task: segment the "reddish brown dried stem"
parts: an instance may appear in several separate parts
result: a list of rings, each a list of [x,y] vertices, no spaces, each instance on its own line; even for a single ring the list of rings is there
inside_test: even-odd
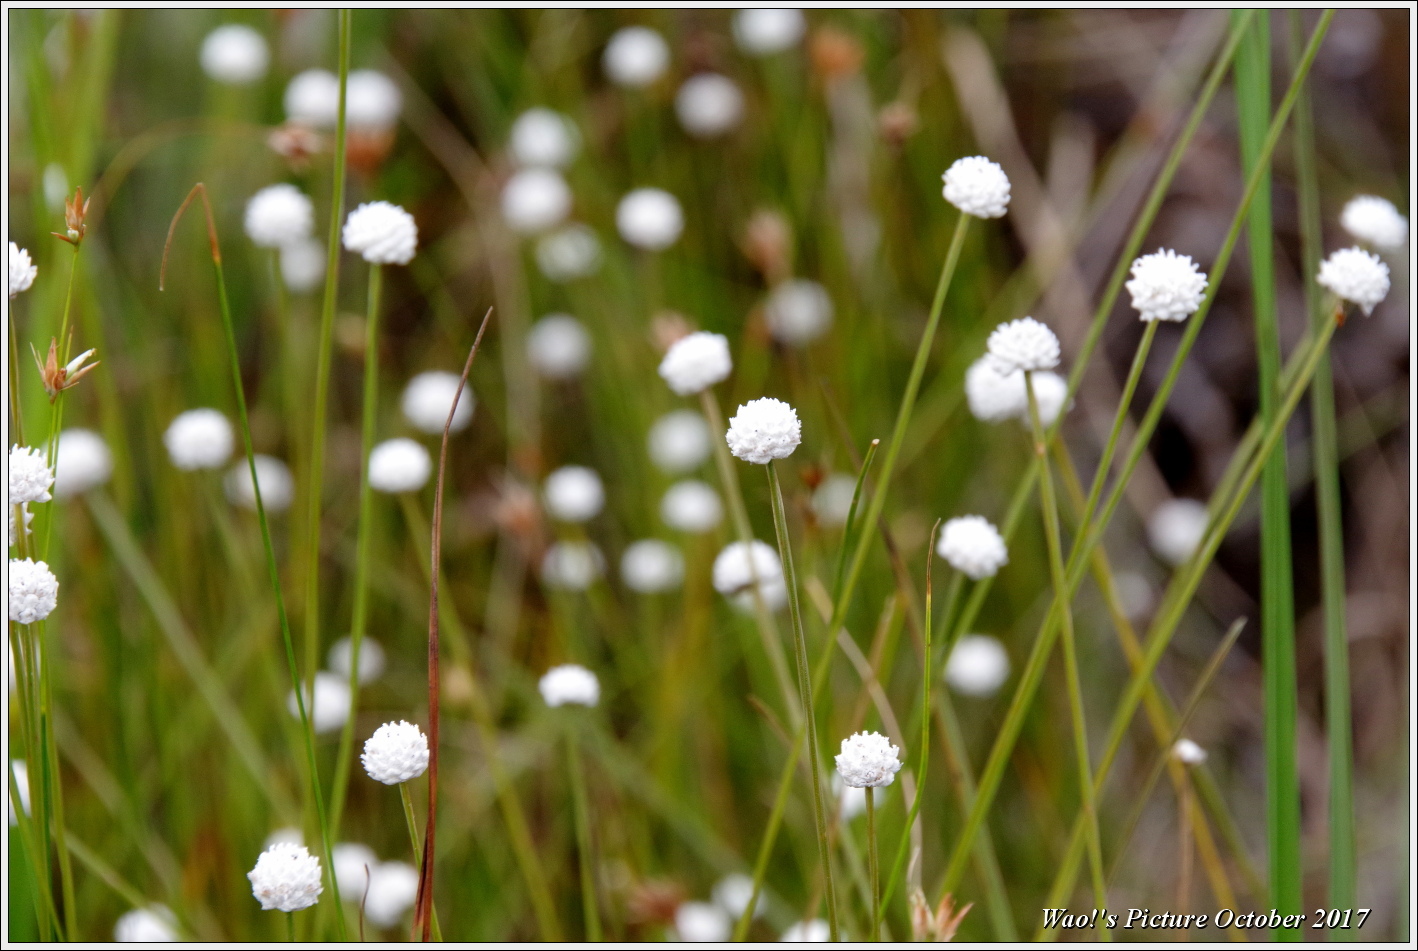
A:
[[[205,213],[211,254],[214,264],[221,266],[221,256],[214,218],[205,184],[200,182],[193,187],[175,214],[171,222],[165,242],[161,265],[159,291],[164,290],[166,269],[170,247],[178,224],[182,216],[195,197],[201,196]]]

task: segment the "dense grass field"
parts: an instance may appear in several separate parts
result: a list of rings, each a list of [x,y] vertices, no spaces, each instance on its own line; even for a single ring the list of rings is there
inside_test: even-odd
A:
[[[9,940],[1030,940],[1409,940],[1410,930],[1410,347],[1411,11],[1280,11],[154,11],[9,10],[7,441],[10,492],[7,903]],[[843,749],[856,732],[881,733],[886,745]]]

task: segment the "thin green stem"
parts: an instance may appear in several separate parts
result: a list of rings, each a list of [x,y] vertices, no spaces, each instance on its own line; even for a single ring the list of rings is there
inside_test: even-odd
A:
[[[576,737],[568,724],[566,740],[568,774],[573,798],[573,813],[577,846],[584,922],[587,942],[601,942],[603,938],[598,899],[589,803],[583,765]]]
[[[868,861],[871,901],[871,910],[869,916],[873,926],[868,941],[876,942],[880,940],[879,920],[880,892],[875,807],[873,787],[867,786],[865,790],[868,844]]]
[[[415,860],[415,867],[421,869],[422,861],[422,849],[411,795],[408,782],[398,784],[401,800]],[[443,938],[435,906],[432,911],[432,934],[435,941],[442,942]]]

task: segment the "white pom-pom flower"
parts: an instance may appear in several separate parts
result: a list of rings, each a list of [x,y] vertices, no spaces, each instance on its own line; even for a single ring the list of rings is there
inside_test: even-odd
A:
[[[937,553],[958,571],[977,581],[994,575],[1008,560],[1006,544],[995,526],[983,517],[971,515],[951,519],[945,523],[937,543]]]
[[[600,268],[602,255],[600,240],[594,230],[584,224],[571,223],[541,238],[536,245],[535,254],[538,267],[547,280],[562,283],[593,274]]]
[[[352,698],[347,678],[327,671],[318,671],[314,678],[314,703],[310,702],[306,684],[301,683],[301,693],[306,702],[306,711],[316,733],[326,733],[341,728],[348,718],[351,710]],[[288,710],[292,716],[299,717],[299,708],[294,690],[288,694]]]
[[[626,549],[621,558],[621,576],[627,587],[641,593],[653,593],[673,590],[682,584],[684,573],[684,560],[677,548],[661,540],[647,539],[632,543]]]
[[[604,50],[602,61],[606,76],[618,85],[634,88],[646,86],[660,77],[668,67],[670,54],[668,45],[658,32],[643,26],[633,26],[620,29],[612,36]]]
[[[415,903],[419,882],[419,873],[413,866],[403,862],[392,861],[382,863],[372,868],[368,892],[364,905],[365,917],[377,927],[389,928],[398,924]]]
[[[347,122],[352,128],[375,131],[387,130],[397,123],[402,107],[402,95],[394,82],[382,73],[368,68],[350,71],[347,81]]]
[[[1031,317],[1026,317],[1000,324],[991,334],[987,342],[987,354],[995,362],[997,371],[1004,374],[1016,369],[1025,371],[1050,370],[1058,365],[1060,358],[1060,348],[1058,339],[1048,327]]]
[[[720,334],[698,331],[677,340],[667,351],[658,368],[659,374],[676,394],[683,396],[694,395],[727,378],[733,367],[727,338]]]
[[[1002,643],[989,635],[968,634],[961,637],[952,650],[945,667],[944,677],[953,690],[969,696],[986,697],[995,694],[1008,678],[1010,671],[1009,657]]]
[[[337,123],[339,96],[339,78],[327,70],[317,68],[304,71],[292,78],[284,93],[284,108],[289,120],[320,129],[333,128]]]
[[[793,407],[777,399],[766,397],[740,405],[736,414],[731,420],[726,435],[726,441],[734,456],[749,463],[762,464],[789,457],[801,442],[801,424]]]
[[[741,122],[744,110],[743,94],[732,80],[717,73],[700,73],[686,80],[676,95],[675,107],[680,123],[690,135],[700,138],[712,138],[728,132]]]
[[[336,843],[331,850],[331,858],[335,879],[342,899],[347,902],[360,903],[372,878],[373,872],[379,865],[377,854],[368,846],[358,843]]]
[[[964,213],[981,218],[997,218],[1005,215],[1010,199],[1010,181],[1000,165],[982,156],[974,156],[957,159],[943,175],[945,199]]]
[[[9,275],[9,296],[12,300],[19,294],[29,289],[32,285],[37,273],[37,267],[33,264],[28,251],[19,247],[14,242],[10,242],[8,255]]]
[[[377,729],[364,744],[361,761],[368,775],[376,781],[388,785],[397,785],[423,774],[429,763],[429,749],[427,739],[417,725],[402,720],[395,722],[386,722]]]
[[[1156,253],[1138,257],[1131,266],[1132,279],[1125,285],[1132,298],[1132,305],[1139,313],[1140,319],[1145,322],[1160,320],[1178,322],[1184,320],[1200,308],[1208,285],[1206,272],[1201,272],[1189,256],[1181,255],[1170,249],[1159,249]]]
[[[548,546],[541,563],[541,576],[544,583],[551,588],[573,591],[584,591],[603,575],[605,568],[605,560],[598,547],[588,541],[558,541]]]
[[[310,199],[292,184],[279,183],[261,189],[248,201],[245,212],[244,225],[249,238],[259,247],[278,248],[308,239],[311,235],[314,223],[313,205]]]
[[[899,747],[891,744],[889,739],[876,732],[858,732],[843,740],[841,744],[841,751],[835,758],[837,770],[845,785],[860,788],[889,786],[894,780],[895,775],[902,765],[899,756]]]
[[[269,63],[269,51],[265,39],[255,30],[248,26],[237,24],[226,24],[211,31],[204,39],[200,52],[200,63],[203,70],[210,78],[218,82],[235,85],[249,84],[264,77]]]
[[[385,651],[377,641],[367,635],[361,639],[359,658],[359,667],[358,680],[359,684],[366,684],[378,678],[385,671],[386,661]],[[350,677],[353,648],[352,639],[348,636],[338,640],[332,644],[327,654],[327,664],[330,670],[338,674],[347,681]]]
[[[671,486],[663,497],[660,510],[662,520],[670,528],[691,534],[707,533],[717,527],[722,519],[723,512],[721,500],[713,487],[701,480],[683,480]]]
[[[1350,200],[1343,209],[1340,220],[1342,225],[1355,239],[1385,250],[1401,250],[1405,243],[1408,235],[1408,221],[1391,202],[1378,196],[1361,195]]]
[[[585,522],[598,515],[604,506],[605,496],[602,480],[595,471],[585,466],[573,465],[559,468],[548,476],[543,487],[543,496],[548,512],[553,518],[567,522]]]
[[[1359,306],[1366,316],[1372,313],[1373,308],[1385,298],[1390,289],[1389,267],[1375,255],[1356,247],[1335,251],[1321,263],[1316,279],[1319,284],[1343,299]]]
[[[9,562],[8,587],[8,616],[10,621],[20,624],[31,624],[47,618],[57,606],[58,580],[44,561],[35,562],[29,558],[21,560],[11,558]]]
[[[984,422],[996,423],[1013,418],[1027,417],[1027,393],[1024,386],[1023,372],[1017,369],[1002,373],[996,361],[987,355],[975,361],[966,372],[964,384],[965,393],[972,415]],[[1035,391],[1037,397],[1040,390],[1036,387]]]
[[[512,124],[509,137],[509,150],[516,163],[523,166],[536,166],[559,169],[571,163],[579,152],[580,136],[575,125],[569,117],[546,107],[536,107],[523,112]]]
[[[765,314],[770,334],[781,343],[798,346],[808,344],[825,334],[831,326],[834,314],[833,303],[825,288],[816,282],[802,279],[793,279],[779,284],[770,295],[765,305]]]
[[[826,921],[819,918],[804,922],[796,922],[784,931],[780,939],[780,943],[827,943],[830,939],[830,924]]]
[[[290,469],[281,459],[257,453],[253,459],[261,495],[261,502],[267,513],[278,514],[288,510],[294,498],[294,479]],[[256,510],[256,494],[251,475],[250,466],[244,458],[229,470],[224,481],[224,488],[229,501],[238,506],[252,511]]]
[[[460,376],[446,371],[426,371],[415,376],[406,387],[401,398],[401,409],[408,422],[421,432],[438,436],[442,433],[460,383]],[[453,415],[450,431],[455,432],[465,429],[471,421],[474,409],[474,399],[469,388],[465,386]]]
[[[1161,560],[1172,566],[1180,566],[1192,556],[1203,538],[1208,520],[1208,514],[1205,504],[1195,500],[1182,498],[1169,500],[1158,507],[1148,519],[1147,528],[1148,539],[1154,551]]]
[[[279,263],[282,278],[288,289],[296,293],[306,293],[321,287],[326,270],[326,250],[324,245],[312,238],[281,246],[279,250]]]
[[[569,314],[555,313],[543,317],[534,324],[528,333],[526,346],[528,359],[533,368],[544,377],[556,380],[568,380],[579,376],[589,364],[592,348],[591,337],[581,322]]]
[[[627,242],[642,249],[657,251],[670,247],[679,237],[684,225],[683,214],[678,200],[668,192],[657,188],[640,188],[632,191],[622,198],[617,207],[616,220],[618,231]]]
[[[131,910],[123,915],[116,921],[114,931],[114,941],[118,943],[166,943],[179,941],[175,916],[167,906],[160,904],[152,904],[145,907]]]
[[[1050,371],[1038,371],[1031,374],[1032,386],[1042,425],[1046,427],[1052,425],[1064,409],[1067,398],[1068,384],[1063,377]],[[1027,405],[1020,420],[1027,426],[1031,425]]]
[[[73,428],[61,431],[56,452],[55,478],[53,492],[56,497],[63,498],[81,494],[107,482],[113,471],[112,454],[101,436],[89,429]]]
[[[758,592],[768,610],[777,610],[787,604],[788,592],[780,558],[776,550],[762,541],[754,540],[749,543],[733,542],[726,546],[715,559],[712,572],[713,585],[718,592],[728,598],[742,611],[753,611],[755,607],[755,580]]]
[[[369,456],[368,475],[370,486],[375,490],[391,494],[418,491],[427,483],[431,473],[431,458],[424,446],[412,439],[401,437],[382,442],[374,447]]]
[[[514,174],[504,185],[501,197],[501,207],[503,218],[511,229],[519,234],[532,235],[546,231],[561,223],[571,211],[572,194],[568,185],[558,172],[544,168],[526,168]]]
[[[676,909],[674,918],[676,931],[681,941],[699,943],[722,943],[728,941],[731,934],[732,922],[729,915],[725,910],[714,904],[694,901],[681,903]]]
[[[814,491],[812,498],[812,509],[819,525],[825,528],[840,528],[846,524],[856,487],[856,478],[844,473],[836,473],[827,477]]]
[[[768,9],[756,8],[740,10],[736,13],[733,22],[733,33],[737,46],[745,53],[755,56],[765,56],[785,50],[797,44],[806,31],[806,23],[800,9]]]
[[[374,264],[407,264],[414,256],[417,246],[417,226],[412,216],[401,207],[385,201],[376,201],[362,204],[348,215],[343,230],[343,244],[346,250],[359,254],[368,262]]]
[[[692,471],[704,463],[712,452],[711,435],[708,424],[702,415],[692,410],[682,409],[664,415],[652,424],[648,436],[648,452],[653,463],[662,471],[672,476]]]
[[[216,409],[202,408],[183,412],[176,417],[164,433],[163,440],[173,463],[177,468],[188,471],[218,468],[226,463],[233,449],[233,431],[227,418]]]
[[[286,842],[274,844],[261,854],[254,868],[248,874],[254,896],[261,904],[262,909],[294,912],[314,905],[323,891],[321,867],[318,858],[310,854],[304,846]]]
[[[1190,739],[1184,737],[1177,740],[1172,749],[1172,754],[1177,760],[1186,765],[1199,765],[1205,762],[1208,758],[1206,750]]]
[[[56,479],[54,473],[47,464],[45,454],[39,449],[13,445],[9,454],[8,503],[11,506],[33,502],[48,502],[51,498],[50,489]]]
[[[574,664],[564,664],[549,669],[540,679],[538,687],[544,701],[550,707],[557,707],[569,704],[593,707],[598,704],[600,694],[599,683],[594,673],[582,666]]]

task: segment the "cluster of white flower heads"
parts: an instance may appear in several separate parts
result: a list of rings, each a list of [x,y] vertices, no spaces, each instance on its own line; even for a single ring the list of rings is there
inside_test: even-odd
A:
[[[627,242],[644,250],[661,251],[674,244],[682,232],[684,225],[683,213],[677,199],[668,192],[657,188],[646,187],[633,190],[622,198],[617,207],[616,220],[618,231]]]
[[[997,218],[1005,215],[1010,199],[1010,181],[1000,165],[982,156],[974,156],[957,159],[942,177],[944,182],[943,197],[963,213],[982,218]]]
[[[305,684],[301,683],[301,695],[305,701],[307,714],[316,733],[327,733],[341,728],[349,717],[352,705],[352,696],[347,678],[327,671],[318,671],[314,677],[314,702],[310,702],[310,696]],[[288,710],[292,716],[299,717],[299,708],[295,691],[288,693]]]
[[[111,452],[100,435],[88,429],[72,428],[61,431],[56,451],[55,476],[53,494],[60,499],[84,493],[107,482],[113,471],[113,460]]]
[[[755,590],[770,611],[775,611],[786,605],[788,598],[786,581],[778,551],[756,538],[747,544],[740,541],[730,543],[717,556],[712,569],[712,580],[716,591],[727,597],[741,610],[752,612],[755,608]]]
[[[899,747],[891,744],[888,738],[876,732],[858,732],[843,740],[841,744],[841,751],[835,758],[837,770],[846,786],[860,788],[889,786],[894,780],[895,774],[902,766],[899,756]]]
[[[801,346],[818,339],[830,329],[834,314],[833,303],[826,289],[819,283],[802,278],[781,282],[771,293],[765,305],[765,313],[768,329],[775,340],[788,345]]]
[[[10,242],[8,254],[8,280],[9,296],[12,300],[19,294],[29,289],[32,285],[37,273],[37,267],[33,264],[28,251],[19,247],[14,242]]]
[[[986,697],[995,694],[1008,678],[1010,671],[1009,657],[1002,643],[994,637],[978,634],[968,634],[959,638],[946,663],[944,678],[954,691],[970,696]]]
[[[376,679],[385,671],[386,657],[384,650],[378,641],[367,635],[361,639],[358,666],[358,682],[363,685]],[[351,637],[347,636],[334,642],[327,653],[327,666],[348,681],[351,672],[353,653],[353,643]]]
[[[740,124],[744,111],[744,97],[736,84],[727,77],[716,73],[700,73],[685,81],[676,95],[675,106],[680,123],[691,136],[706,139],[723,135]]]
[[[598,705],[600,694],[599,682],[594,673],[585,667],[574,664],[563,664],[549,669],[540,680],[538,686],[544,702],[551,708],[570,704],[592,707]]]
[[[744,52],[753,56],[766,56],[789,49],[801,40],[806,31],[806,21],[801,11],[796,9],[774,9],[752,8],[738,11],[735,15],[732,28],[736,44]]]
[[[687,479],[673,484],[666,492],[662,499],[660,511],[662,520],[669,528],[690,534],[700,534],[709,532],[716,528],[722,520],[723,512],[722,503],[715,489],[707,483],[699,480]]]
[[[1008,562],[1008,553],[1004,540],[994,525],[981,516],[971,515],[950,519],[943,527],[937,543],[937,553],[954,568],[975,581],[994,576],[1000,568]]]
[[[265,75],[269,62],[269,50],[265,39],[251,27],[239,24],[226,24],[215,29],[206,36],[200,50],[200,64],[204,72],[214,81],[234,85],[243,85],[253,83]]]
[[[1378,196],[1361,195],[1349,200],[1341,214],[1341,224],[1355,239],[1385,250],[1396,251],[1402,249],[1408,237],[1408,221],[1391,202]]]
[[[427,738],[417,725],[401,720],[382,724],[365,742],[361,756],[361,761],[368,775],[376,781],[388,785],[397,785],[423,774],[429,763],[429,750]]]
[[[232,452],[234,439],[232,428],[225,416],[215,409],[202,408],[185,411],[177,416],[164,433],[163,440],[172,462],[177,468],[188,471],[218,468],[225,464]]]
[[[453,413],[450,431],[457,432],[466,428],[472,420],[475,402],[469,387],[464,387],[461,396],[457,396],[461,376],[445,371],[427,371],[414,376],[407,385],[401,397],[401,410],[409,423],[421,432],[441,436],[456,395],[458,400],[457,406]]]
[[[429,452],[423,445],[405,436],[382,442],[374,447],[369,456],[368,467],[369,484],[375,490],[391,494],[418,491],[426,484],[431,474],[432,466]]]
[[[557,520],[574,523],[585,522],[596,516],[604,508],[605,498],[603,482],[594,470],[584,466],[570,465],[555,470],[547,477],[543,489],[543,495],[548,513]]]
[[[681,409],[666,414],[653,423],[648,434],[648,451],[653,464],[668,475],[677,475],[693,471],[707,460],[712,450],[710,429],[704,417],[693,410]]]
[[[8,583],[8,616],[10,621],[21,624],[31,624],[47,618],[57,605],[58,581],[45,562],[36,562],[29,558],[21,560],[11,558],[9,562]]]
[[[260,903],[263,910],[293,912],[315,905],[323,889],[320,861],[303,846],[288,842],[277,842],[261,854],[255,866],[248,874],[254,896]]]
[[[1132,298],[1132,305],[1139,313],[1140,319],[1145,322],[1160,320],[1179,322],[1196,312],[1202,304],[1208,284],[1206,272],[1201,272],[1189,256],[1181,255],[1170,249],[1159,249],[1156,253],[1138,257],[1131,266],[1132,279],[1125,285]]]
[[[533,368],[543,377],[555,380],[570,380],[580,375],[589,363],[592,351],[592,340],[584,325],[573,316],[563,313],[553,313],[545,316],[532,325],[528,333],[526,345],[528,359]]]
[[[680,941],[698,943],[723,943],[728,941],[731,935],[732,921],[727,911],[715,904],[697,901],[682,902],[676,909],[674,917],[675,929]]]
[[[558,541],[549,546],[544,554],[540,568],[543,582],[550,587],[570,591],[584,591],[605,573],[605,560],[599,548],[589,541]]]
[[[1147,528],[1148,539],[1154,551],[1162,561],[1174,567],[1182,565],[1194,554],[1204,535],[1208,519],[1206,505],[1193,499],[1179,498],[1166,501],[1156,509],[1148,519]]]
[[[279,183],[262,188],[247,203],[244,220],[244,226],[249,238],[259,247],[280,248],[310,239],[314,224],[314,213],[311,199],[290,183]]]
[[[414,256],[417,246],[417,226],[412,216],[401,207],[385,201],[376,201],[362,204],[349,214],[343,229],[343,245],[349,251],[360,254],[368,263],[406,265]]]
[[[233,465],[225,477],[224,486],[227,497],[235,505],[253,511],[257,510],[256,487],[259,483],[262,505],[269,515],[287,511],[294,499],[294,478],[287,464],[278,458],[262,454],[255,454],[252,461],[256,470],[256,484],[252,480],[250,464],[244,459]]]
[[[733,367],[727,337],[699,330],[677,340],[667,351],[658,368],[659,374],[676,394],[683,396],[694,395],[727,378]]]
[[[1001,324],[992,332],[987,342],[987,353],[994,362],[999,373],[1007,373],[1013,370],[1031,371],[1052,369],[1058,365],[1060,358],[1060,348],[1058,339],[1048,327],[1031,317],[1025,317]]]
[[[535,256],[538,267],[546,278],[554,282],[563,283],[596,273],[602,262],[601,242],[596,232],[588,226],[580,223],[571,223],[541,238],[535,247]]]
[[[47,465],[45,454],[39,449],[13,445],[9,455],[8,480],[8,504],[12,506],[33,502],[48,502],[51,498],[50,489],[55,480],[54,472]]]
[[[801,424],[794,408],[785,402],[769,397],[765,397],[740,405],[736,414],[730,421],[726,436],[727,444],[735,457],[754,464],[767,464],[776,459],[784,459],[791,455],[801,441]]]
[[[114,941],[118,943],[164,943],[179,941],[175,916],[167,906],[160,904],[151,904],[146,907],[131,910],[123,915],[116,921],[114,929]]]
[[[611,81],[623,87],[636,88],[648,85],[660,77],[668,68],[670,55],[668,44],[658,32],[644,26],[633,26],[620,29],[612,36],[604,50],[602,63],[606,74]]]
[[[1388,266],[1375,255],[1356,247],[1335,251],[1321,263],[1316,279],[1319,284],[1343,299],[1359,306],[1367,317],[1386,296],[1390,289],[1390,274]]]
[[[655,539],[645,539],[633,543],[626,548],[621,558],[621,577],[627,587],[640,593],[655,593],[673,590],[679,587],[684,578],[684,559],[678,549],[666,542]]]
[[[513,122],[509,136],[509,150],[516,163],[522,166],[537,166],[558,169],[571,163],[579,151],[580,135],[571,119],[563,114],[545,107],[535,107],[524,112]]]
[[[1009,419],[1017,419],[1027,427],[1031,425],[1023,371],[1017,369],[1001,374],[996,362],[987,355],[970,365],[965,378],[965,393],[972,415],[984,422],[996,423]],[[1067,380],[1052,371],[1036,371],[1031,374],[1032,386],[1042,425],[1050,426],[1064,409],[1067,398]]]
[[[572,194],[569,186],[561,175],[551,168],[530,167],[518,171],[507,180],[501,195],[501,207],[503,218],[512,230],[522,235],[535,235],[549,230],[560,224],[570,212],[572,204]]]

